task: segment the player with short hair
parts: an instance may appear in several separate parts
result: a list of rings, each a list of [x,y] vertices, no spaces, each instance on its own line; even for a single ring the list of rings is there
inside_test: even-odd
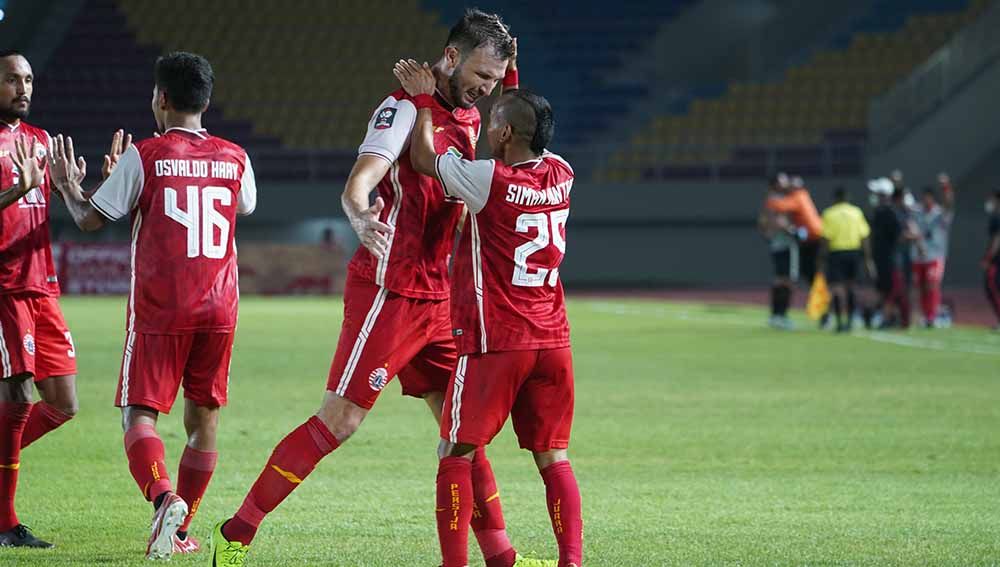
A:
[[[33,94],[33,71],[27,59],[14,49],[0,52],[0,158],[0,230],[0,432],[0,546],[48,548],[51,544],[38,539],[19,522],[13,508],[21,450],[71,419],[77,411],[75,347],[58,303],[60,291],[52,258],[49,223],[50,177],[45,159],[51,147],[51,138],[46,131],[26,123]],[[31,382],[36,385],[42,400],[31,404]]]
[[[220,523],[213,535],[212,559],[216,564],[241,565],[263,519],[297,488],[324,457],[342,445],[357,430],[390,380],[398,375],[403,394],[424,399],[439,422],[449,377],[457,359],[450,323],[448,266],[454,235],[464,211],[461,201],[443,196],[436,179],[421,174],[412,167],[409,140],[417,112],[412,100],[401,88],[391,94],[375,109],[342,197],[343,208],[362,244],[349,264],[344,299],[344,319],[323,402],[317,413],[279,442],[236,515]],[[434,136],[441,149],[473,157],[482,121],[474,103],[491,93],[502,79],[506,88],[517,86],[515,41],[499,16],[469,9],[450,31],[442,56],[435,65]],[[474,469],[478,513],[472,526],[488,567],[528,566],[537,561],[519,557],[508,538],[494,474],[484,451],[476,453]],[[374,206],[369,204],[369,193],[378,190]]]
[[[555,130],[551,107],[543,97],[517,89],[503,94],[493,106],[487,135],[496,160],[468,160],[448,150],[439,150],[433,135],[434,79],[426,62],[422,68],[412,61],[398,63],[394,71],[419,110],[411,142],[411,158],[418,171],[439,178],[444,195],[465,201],[470,213],[469,228],[463,232],[456,254],[452,283],[453,325],[460,356],[448,389],[441,426],[436,515],[444,567],[467,567],[468,524],[475,510],[472,470],[475,451],[491,442],[510,415],[521,447],[532,452],[546,487],[546,499],[559,549],[559,567],[579,567],[582,563],[582,515],[579,489],[567,455],[573,412],[574,388],[570,338],[559,268],[566,249],[566,230],[574,172],[564,159],[545,150]]]
[[[220,409],[227,401],[230,362],[238,307],[238,282],[234,229],[237,215],[249,215],[256,207],[256,183],[247,152],[234,143],[208,134],[202,126],[202,115],[208,107],[214,81],[211,64],[198,54],[175,52],[156,59],[152,107],[159,135],[126,147],[110,177],[87,200],[80,187],[86,164],[74,158],[72,140],[56,137],[53,176],[78,227],[88,232],[131,214],[132,240],[132,277],[126,317],[127,331],[116,403],[122,410],[125,448],[131,472],[144,497],[152,502],[155,510],[146,555],[152,559],[168,559],[172,553],[196,552],[199,543],[186,532],[205,492],[217,460],[216,435]],[[169,413],[181,384],[184,388],[187,441],[180,463],[176,492],[168,476],[163,443],[155,429],[159,413]]]
[[[938,179],[942,200],[940,204],[935,189],[929,186],[924,188],[920,204],[911,210],[918,237],[911,248],[913,277],[920,290],[921,303],[925,328],[934,328],[942,298],[941,289],[946,263],[950,232],[954,219],[954,190],[947,174],[941,173]]]

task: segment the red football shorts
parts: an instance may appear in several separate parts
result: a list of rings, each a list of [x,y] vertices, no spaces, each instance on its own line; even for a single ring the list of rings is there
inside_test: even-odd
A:
[[[71,336],[60,309],[57,297],[14,294],[16,295],[0,295],[0,378],[28,373],[33,375],[36,382],[54,376],[76,375],[76,355]]]
[[[115,402],[116,407],[134,406],[144,406],[168,414],[182,384],[184,388],[184,397],[203,407],[221,407],[227,404],[229,371],[234,337],[234,333],[198,333],[175,335],[160,335],[129,332],[126,336],[123,360]]]
[[[937,259],[927,262],[914,262],[912,266],[913,273],[916,285],[920,287],[926,286],[939,287],[943,279],[945,268],[945,259]]]
[[[450,308],[448,300],[424,300],[405,297],[357,277],[348,277],[344,297],[344,318],[337,348],[329,373],[327,389],[366,409],[371,409],[383,389],[393,377],[398,375],[403,395],[422,397],[431,392],[444,392],[457,359],[455,344],[451,334]]]
[[[536,452],[568,448],[574,405],[574,387],[571,348],[513,351],[461,356],[446,394],[441,426],[441,438],[452,443],[485,446],[497,435],[510,415],[521,448]]]

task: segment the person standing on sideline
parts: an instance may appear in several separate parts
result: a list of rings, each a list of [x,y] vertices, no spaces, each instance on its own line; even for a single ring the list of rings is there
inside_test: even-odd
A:
[[[774,268],[774,277],[770,294],[771,315],[768,322],[772,328],[785,330],[792,329],[792,324],[787,314],[793,292],[793,286],[799,275],[799,250],[794,228],[786,215],[774,212],[765,206],[760,212],[758,219],[758,229],[767,241]],[[780,197],[779,181],[778,176],[773,176],[766,198]]]
[[[986,203],[986,211],[989,216],[988,232],[989,238],[986,253],[982,261],[982,266],[985,272],[985,288],[991,306],[997,318],[997,323],[992,328],[1000,332],[1000,190],[997,190]]]
[[[776,178],[776,185],[782,195],[767,199],[766,208],[775,213],[787,215],[796,229],[799,240],[799,275],[808,287],[812,285],[817,269],[817,258],[823,229],[821,219],[809,192],[800,178],[795,178],[797,185],[784,173],[779,173]]]
[[[842,186],[835,188],[834,195],[835,204],[822,213],[823,237],[819,263],[824,266],[832,297],[832,304],[837,325],[836,332],[847,332],[851,330],[851,324],[856,304],[854,286],[858,278],[863,251],[866,269],[871,277],[877,274],[872,258],[869,237],[871,231],[863,212],[860,208],[848,202],[846,189]],[[843,317],[846,305],[846,319]]]
[[[911,251],[913,264],[913,277],[920,290],[921,303],[925,328],[934,328],[941,302],[941,286],[945,269],[950,231],[954,218],[954,191],[947,174],[943,173],[938,176],[938,184],[943,202],[938,203],[937,193],[932,187],[927,187],[923,190],[920,203],[913,211],[913,218],[916,225],[918,237]]]

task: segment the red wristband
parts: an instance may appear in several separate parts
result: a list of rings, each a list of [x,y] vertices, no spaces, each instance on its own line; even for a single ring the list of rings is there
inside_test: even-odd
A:
[[[417,109],[432,108],[437,104],[433,96],[428,94],[420,94],[413,97],[413,103]]]
[[[519,76],[517,70],[511,70],[506,73],[502,82],[503,87],[507,88],[512,87],[519,87]]]

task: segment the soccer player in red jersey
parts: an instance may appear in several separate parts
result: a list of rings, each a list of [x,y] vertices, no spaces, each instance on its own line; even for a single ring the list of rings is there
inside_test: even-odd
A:
[[[45,161],[51,145],[48,132],[24,122],[29,114],[33,88],[33,73],[28,61],[16,51],[0,52],[0,123],[0,198],[0,546],[47,547],[52,545],[34,537],[18,520],[14,510],[14,499],[20,460],[20,450],[72,418],[77,411],[75,348],[58,303],[59,287],[53,266],[49,227],[50,177]],[[39,390],[41,401],[30,404],[32,380]]]
[[[551,107],[543,97],[519,89],[503,94],[492,108],[487,136],[496,160],[468,160],[450,151],[441,151],[433,138],[434,79],[427,65],[400,61],[394,72],[419,109],[409,151],[416,170],[439,179],[445,195],[465,201],[470,213],[470,228],[461,234],[452,279],[452,320],[460,357],[449,385],[442,416],[436,516],[444,567],[467,567],[468,523],[475,510],[471,473],[474,453],[493,439],[510,415],[521,447],[532,452],[546,487],[547,503],[559,549],[559,567],[580,567],[582,559],[581,496],[567,455],[573,412],[574,390],[569,334],[559,269],[564,253],[574,171],[563,158],[545,151],[555,130]]]
[[[321,459],[344,443],[358,428],[390,380],[398,375],[404,395],[424,398],[438,422],[449,377],[457,358],[450,325],[448,264],[455,233],[464,209],[460,200],[443,196],[437,181],[413,170],[408,144],[417,109],[402,88],[390,94],[375,110],[342,197],[343,208],[362,244],[349,264],[344,301],[344,322],[329,374],[326,394],[318,412],[280,442],[236,514],[220,524],[213,538],[213,562],[240,566],[262,520],[310,474]],[[516,86],[515,42],[498,16],[470,9],[451,30],[441,58],[435,66],[434,137],[440,148],[473,157],[482,121],[474,104],[503,81],[505,86]],[[528,566],[532,560],[519,557],[508,539],[493,472],[484,452],[479,450],[473,463],[478,513],[472,524],[487,567]],[[378,193],[374,206],[368,204],[371,191]]]
[[[216,436],[220,407],[226,404],[233,339],[237,319],[238,285],[234,230],[237,215],[250,215],[256,206],[256,183],[246,150],[231,142],[208,134],[200,120],[208,105],[214,80],[211,65],[202,56],[179,52],[161,57],[156,61],[152,108],[160,134],[127,147],[110,176],[87,200],[80,187],[85,164],[73,156],[72,140],[57,137],[54,149],[53,177],[78,227],[88,232],[131,214],[132,240],[132,277],[126,317],[127,332],[116,403],[122,409],[125,447],[131,473],[144,497],[153,503],[154,513],[146,557],[166,560],[172,553],[197,551],[198,543],[186,533],[211,477],[217,459]],[[176,492],[168,475],[163,444],[155,428],[159,412],[169,413],[182,383],[184,388],[187,443],[180,461]]]

